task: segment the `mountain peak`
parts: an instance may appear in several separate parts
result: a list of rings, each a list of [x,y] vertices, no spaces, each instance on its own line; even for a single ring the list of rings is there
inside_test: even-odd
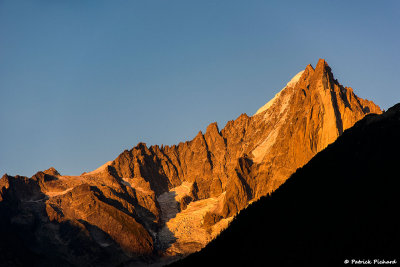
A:
[[[314,69],[312,65],[310,64],[308,64],[305,69],[305,71],[314,71]]]
[[[354,93],[352,89],[346,89],[335,79],[327,62],[320,58],[315,68],[308,64],[305,70],[295,75],[291,81],[271,100],[259,109],[255,115],[262,113],[264,115],[262,119],[270,121],[273,117],[280,118],[280,122],[275,125],[283,125],[287,119],[290,105],[295,105],[294,110],[307,115],[309,109],[313,113],[308,119],[313,118],[315,123],[319,125],[324,125],[319,132],[317,137],[319,144],[312,144],[314,151],[319,151],[335,140],[344,130],[350,127],[367,113],[381,113],[380,108],[372,102],[358,97]],[[260,151],[267,151],[270,143],[271,145],[275,139],[273,134],[264,145],[267,149],[260,149]],[[257,149],[255,155],[260,155]],[[256,159],[261,160],[261,156]]]
[[[254,115],[261,113],[269,109],[276,101],[280,96],[282,91],[287,88],[290,87],[294,88],[300,81],[308,80],[306,82],[307,84],[310,80],[310,78],[314,80],[322,80],[327,81],[327,78],[333,80],[333,75],[329,66],[325,59],[319,59],[315,69],[313,68],[311,64],[308,64],[304,70],[296,74],[287,84],[282,90],[275,95],[275,97],[268,102],[263,106],[257,110],[257,111]],[[321,77],[327,74],[327,77],[323,78]]]
[[[219,130],[217,122],[214,122],[209,125],[208,126],[206,130],[206,133],[215,132],[217,132],[218,134]]]
[[[317,69],[319,67],[324,67],[328,66],[329,68],[329,66],[326,61],[327,60],[323,59],[320,58],[317,63],[316,68]]]
[[[332,75],[331,69],[330,67],[326,61],[324,60],[326,59],[319,59],[315,69],[315,73],[328,73],[331,77]]]
[[[43,173],[54,176],[59,176],[60,174],[54,167],[50,167],[50,168],[44,171],[43,172]]]

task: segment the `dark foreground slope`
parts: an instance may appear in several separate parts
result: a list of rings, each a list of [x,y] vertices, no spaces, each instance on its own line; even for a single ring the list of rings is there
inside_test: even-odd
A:
[[[250,206],[239,214],[228,229],[201,251],[191,255],[173,266],[343,266],[346,260],[364,260],[371,259],[398,260],[400,226],[398,213],[400,174],[400,103],[381,115],[369,115],[348,130],[334,143],[321,152],[305,166],[292,175],[290,179],[275,192]]]

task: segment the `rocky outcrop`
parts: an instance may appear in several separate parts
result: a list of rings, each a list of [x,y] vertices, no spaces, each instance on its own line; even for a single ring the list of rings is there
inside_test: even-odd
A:
[[[4,176],[0,180],[0,224],[4,226],[0,231],[1,236],[6,235],[13,239],[20,240],[22,246],[38,256],[31,264],[35,266],[51,265],[100,266],[108,266],[132,260],[140,260],[145,256],[151,256],[154,250],[153,239],[149,232],[155,226],[146,224],[146,220],[136,221],[139,216],[146,219],[133,195],[122,188],[103,186],[94,179],[87,177],[55,177],[39,171],[33,178]],[[13,265],[13,259],[22,257],[17,250],[8,251],[7,247],[3,249],[11,254],[7,260]]]
[[[356,122],[369,113],[381,113],[381,109],[372,102],[357,97],[351,88],[344,87],[335,80],[330,68],[324,60],[319,60],[315,69],[310,65],[292,79],[275,97],[252,116],[242,114],[235,120],[229,121],[221,131],[215,122],[208,126],[205,133],[199,132],[193,140],[170,146],[147,146],[143,143],[120,154],[115,160],[108,162],[96,170],[77,176],[60,175],[54,168],[35,174],[32,178],[4,176],[0,181],[0,205],[14,205],[15,210],[31,214],[25,218],[40,217],[42,221],[34,224],[31,238],[44,246],[50,242],[64,257],[65,261],[75,263],[79,261],[92,264],[90,260],[77,257],[67,258],[65,243],[71,244],[63,239],[59,225],[70,225],[94,244],[97,254],[105,248],[115,251],[113,259],[119,255],[122,261],[129,260],[150,262],[167,256],[186,255],[202,248],[225,227],[235,214],[253,201],[276,190],[296,169],[304,165],[317,153],[322,150]],[[51,229],[48,233],[52,242],[41,237],[43,230],[42,224]],[[37,253],[41,252],[38,245]]]

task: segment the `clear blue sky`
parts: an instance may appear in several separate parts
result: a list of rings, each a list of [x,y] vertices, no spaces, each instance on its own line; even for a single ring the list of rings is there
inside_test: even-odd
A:
[[[191,139],[213,121],[217,121],[221,129],[228,120],[234,119],[242,113],[252,114],[279,91],[294,75],[310,63],[315,66],[318,58],[325,58],[342,85],[353,87],[358,96],[370,99],[385,109],[400,101],[399,75],[400,45],[400,1],[235,1],[231,0],[167,1],[122,1],[34,0],[28,1],[0,0],[0,173],[30,175],[53,166],[63,174],[77,174],[94,169],[142,141],[148,144],[172,144]]]

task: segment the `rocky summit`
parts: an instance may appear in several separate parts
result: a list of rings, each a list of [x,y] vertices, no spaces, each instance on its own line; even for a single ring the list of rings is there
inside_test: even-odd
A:
[[[111,266],[161,265],[201,249],[227,227],[234,216],[250,203],[274,191],[300,167],[307,163],[313,156],[333,142],[346,130],[369,113],[383,113],[373,102],[356,97],[351,87],[343,87],[334,77],[326,61],[321,58],[314,69],[310,64],[299,73],[270,101],[251,116],[243,114],[220,130],[216,123],[209,124],[205,133],[199,132],[193,140],[171,146],[147,146],[143,143],[123,152],[114,160],[106,163],[94,171],[75,176],[62,175],[53,168],[39,172],[31,178],[5,175],[0,179],[0,225],[2,237],[0,241],[0,263],[15,265]],[[21,257],[21,248],[26,252]]]

